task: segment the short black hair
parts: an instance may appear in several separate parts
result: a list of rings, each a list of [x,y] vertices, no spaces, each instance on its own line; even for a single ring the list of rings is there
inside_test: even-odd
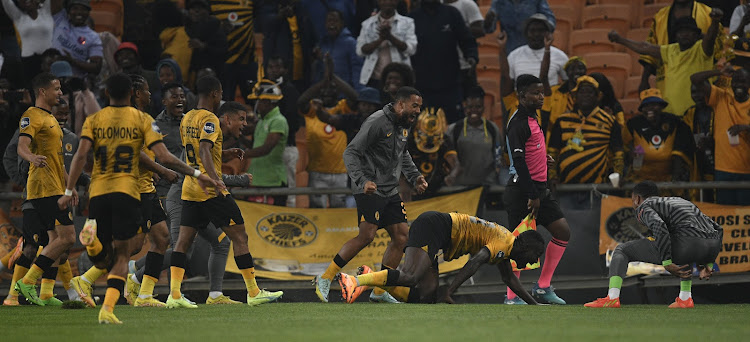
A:
[[[518,268],[522,268],[528,263],[533,263],[541,256],[545,249],[545,242],[540,233],[535,230],[528,230],[521,233],[515,240],[511,251],[512,257],[518,264]]]
[[[43,51],[44,52],[40,55],[43,57],[55,57],[62,56],[61,52],[58,50],[54,48],[50,48]]]
[[[182,88],[182,84],[175,82],[168,82],[161,87],[161,92],[162,98],[166,97],[166,93],[171,90],[175,88]]]
[[[532,75],[526,74],[521,74],[516,79],[516,91],[519,93],[527,91],[530,86],[543,83],[538,77]]]
[[[481,86],[477,85],[476,86],[470,87],[466,92],[463,99],[476,98],[484,99],[486,93],[485,92]]]
[[[644,198],[658,196],[659,190],[656,184],[652,181],[647,180],[639,183],[634,186],[633,190],[633,194],[638,195]]]
[[[217,77],[210,75],[199,78],[196,83],[196,90],[199,95],[209,95],[213,91],[217,91],[221,89],[221,82]]]
[[[331,13],[336,13],[341,21],[343,22],[341,23],[345,25],[344,20],[345,22],[345,18],[342,12],[336,9],[329,9],[326,14],[326,16]]]
[[[285,58],[280,55],[272,55],[271,57],[267,59],[266,64],[267,65],[272,61],[280,61],[285,68],[288,67],[288,63],[286,58]]]
[[[132,88],[132,83],[131,79],[127,74],[121,73],[117,73],[110,75],[106,82],[106,89],[111,99],[119,100],[123,100],[127,98],[131,94]]]
[[[240,111],[248,112],[248,108],[244,105],[240,103],[233,101],[229,101],[221,105],[217,113],[217,116],[220,117],[230,113],[236,113]]]
[[[54,80],[59,80],[56,76],[48,72],[44,72],[39,74],[33,78],[32,83],[32,88],[35,93],[40,89],[44,88],[49,87]]]
[[[381,74],[382,76],[382,82],[384,82],[387,75],[391,72],[396,72],[400,74],[402,78],[403,86],[413,86],[415,82],[415,78],[413,70],[409,65],[403,63],[393,62],[386,65],[383,69]]]
[[[412,87],[408,86],[404,86],[404,87],[399,88],[397,92],[396,91],[395,99],[396,101],[403,100],[409,100],[413,94],[417,96],[422,97],[422,94],[416,89]]]
[[[129,76],[131,80],[132,84],[132,88],[134,91],[137,90],[143,90],[145,84],[147,84],[147,83],[146,79],[142,76],[138,74],[130,74]]]

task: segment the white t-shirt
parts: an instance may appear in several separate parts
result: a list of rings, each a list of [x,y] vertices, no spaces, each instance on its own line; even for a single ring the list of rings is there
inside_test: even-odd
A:
[[[730,32],[733,32],[738,29],[743,17],[746,12],[746,5],[740,5],[735,8],[731,17],[729,28]],[[750,32],[750,23],[744,27],[744,32]]]
[[[515,80],[517,76],[524,74],[528,74],[539,77],[541,67],[541,63],[544,55],[544,48],[533,50],[526,44],[512,51],[508,57],[509,69],[509,75],[511,79]],[[565,64],[569,58],[565,53],[552,45],[551,49],[549,73],[548,74],[550,86],[558,85],[561,79],[564,80],[567,78],[563,69]]]
[[[54,28],[54,21],[51,12],[51,0],[44,1],[38,11],[38,17],[34,20],[27,14],[23,12],[14,4],[12,0],[2,0],[2,4],[8,16],[12,21],[21,41],[21,57],[28,57],[37,54],[41,54],[46,50],[52,47],[52,40]]]
[[[465,22],[465,23],[468,28],[472,22],[480,21],[484,19],[477,4],[472,0],[458,0],[451,3],[444,3],[457,9],[460,13]],[[458,50],[460,69],[465,70],[470,68],[470,64],[466,61],[460,48],[457,45],[457,52]]]

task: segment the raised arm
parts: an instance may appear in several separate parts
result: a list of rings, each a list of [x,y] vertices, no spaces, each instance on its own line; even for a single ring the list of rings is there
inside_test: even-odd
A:
[[[661,51],[658,45],[651,44],[647,42],[638,42],[625,38],[621,36],[613,29],[609,34],[609,40],[614,43],[620,44],[631,50],[635,52],[643,55],[647,55],[659,61],[661,60]]]
[[[554,40],[554,37],[552,33],[548,33],[544,40],[544,53],[541,64],[540,73],[539,77],[542,82],[545,96],[551,96],[552,94],[551,87],[549,81],[549,70],[551,62],[551,47]]]
[[[702,41],[702,48],[706,56],[713,56],[715,43],[717,37],[720,29],[720,22],[723,16],[723,11],[718,8],[712,8],[710,15],[712,21]]]
[[[709,99],[711,94],[712,88],[709,79],[715,77],[722,75],[725,75],[729,77],[733,74],[734,70],[730,63],[726,63],[721,70],[716,69],[698,72],[691,75],[690,78],[692,84],[699,88],[699,91],[706,95],[706,99]]]
[[[510,76],[510,68],[508,60],[508,56],[506,52],[507,34],[503,31],[498,35],[497,39],[499,46],[499,50],[498,54],[501,74],[500,75],[500,85],[501,97],[509,96],[514,90],[513,82]]]

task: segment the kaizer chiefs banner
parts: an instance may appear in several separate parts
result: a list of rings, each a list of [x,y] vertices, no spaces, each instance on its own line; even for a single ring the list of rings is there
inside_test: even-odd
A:
[[[358,234],[357,208],[317,209],[287,208],[241,201],[237,201],[244,218],[250,249],[255,263],[256,275],[273,279],[286,280],[310,280],[313,276],[323,273],[343,244]],[[473,190],[405,204],[410,223],[423,212],[431,210],[445,212],[455,211],[475,215],[483,188],[478,188]],[[374,241],[349,262],[343,272],[354,274],[359,266],[365,264],[378,270],[390,237],[386,231],[382,229],[377,232]],[[456,260],[440,264],[440,272],[454,271],[462,267],[468,259],[468,255]],[[227,271],[239,273],[231,253],[227,262]]]
[[[746,207],[721,205],[709,203],[698,202],[696,204],[700,210],[723,227],[724,233],[721,251],[716,261],[721,272],[729,273],[750,271],[750,208]],[[599,252],[604,255],[607,250],[614,250],[617,244],[637,239],[650,234],[647,228],[637,222],[631,199],[611,196],[602,199],[601,206],[600,237]]]

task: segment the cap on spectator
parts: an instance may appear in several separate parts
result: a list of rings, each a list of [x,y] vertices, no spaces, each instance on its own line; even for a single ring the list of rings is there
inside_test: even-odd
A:
[[[72,5],[81,5],[88,8],[90,11],[91,9],[90,0],[68,0],[67,8],[69,9]]]
[[[523,26],[524,30],[524,32],[526,32],[530,23],[534,21],[539,21],[544,23],[547,27],[550,32],[554,32],[555,28],[555,27],[549,20],[546,15],[545,15],[541,13],[537,13],[530,16],[530,17],[526,19]]]
[[[690,16],[686,16],[688,17],[683,17],[679,18],[675,21],[674,28],[674,32],[677,32],[682,29],[688,29],[700,34],[701,32],[700,28],[698,27],[696,22],[694,18]]]
[[[281,100],[283,97],[282,91],[276,83],[270,80],[266,79],[262,79],[261,81],[256,83],[251,92],[247,98],[250,100],[254,100],[265,99],[270,100],[274,102]]]
[[[569,59],[564,65],[564,66],[563,70],[567,70],[569,66],[575,62],[579,62],[585,66],[583,67],[587,67],[587,65],[585,61],[582,57],[578,56],[573,56],[569,58]]]
[[[190,9],[197,6],[201,6],[210,11],[211,6],[210,5],[207,0],[189,0],[187,4],[186,9]]]
[[[133,50],[136,54],[137,55],[139,55],[139,51],[137,45],[131,42],[122,42],[118,47],[116,51],[115,52],[115,56],[119,51],[127,49]]]
[[[372,103],[373,104],[380,105],[382,104],[379,91],[371,87],[364,87],[359,91],[357,101],[360,102]]]
[[[57,61],[52,63],[50,67],[50,71],[54,76],[59,77],[72,77],[73,75],[72,68],[70,64],[66,61]]]
[[[745,57],[750,57],[750,39],[745,37],[744,37],[737,39],[734,44],[734,53],[736,56]]]
[[[447,125],[444,111],[440,108],[426,108],[418,115],[416,126],[414,130],[414,136],[417,147],[421,152],[428,153],[433,153],[439,150],[444,141],[445,137],[444,133],[447,127]],[[405,129],[403,133],[407,133]]]
[[[668,104],[662,97],[660,90],[655,88],[651,88],[645,90],[640,93],[640,97],[642,101],[638,108],[639,111],[641,111],[643,106],[647,104],[656,103],[661,104],[664,109]]]
[[[597,89],[599,89],[599,84],[593,77],[586,75],[582,76],[580,76],[576,81],[576,87],[570,91],[572,92],[576,92],[580,86],[580,85],[584,83],[588,83],[592,85]]]

